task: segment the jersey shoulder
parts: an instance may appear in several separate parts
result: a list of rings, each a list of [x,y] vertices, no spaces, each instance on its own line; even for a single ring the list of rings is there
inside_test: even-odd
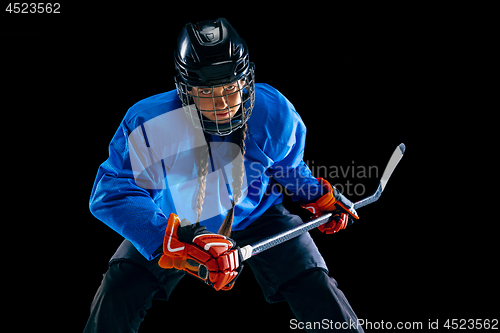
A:
[[[249,120],[249,131],[258,136],[263,136],[275,141],[291,146],[295,143],[296,136],[304,134],[306,130],[305,126],[300,116],[293,105],[285,96],[272,86],[263,83],[255,84],[256,89],[255,104],[252,114]]]

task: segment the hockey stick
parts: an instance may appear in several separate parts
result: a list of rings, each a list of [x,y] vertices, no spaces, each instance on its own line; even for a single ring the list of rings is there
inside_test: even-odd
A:
[[[241,261],[244,261],[266,250],[276,246],[300,235],[329,221],[332,213],[327,213],[323,215],[297,226],[277,234],[255,243],[240,248],[242,256]],[[355,203],[351,203],[348,199],[342,196],[342,201],[350,203],[350,210],[355,212],[355,210],[372,203],[379,199],[391,175],[404,154],[406,147],[402,142],[394,151],[384,171],[376,191],[371,195]]]
[[[354,209],[357,209],[377,201],[380,197],[389,179],[397,165],[403,156],[406,148],[403,142],[395,149],[385,169],[380,181],[377,189],[375,193],[366,198],[359,201],[354,204]]]

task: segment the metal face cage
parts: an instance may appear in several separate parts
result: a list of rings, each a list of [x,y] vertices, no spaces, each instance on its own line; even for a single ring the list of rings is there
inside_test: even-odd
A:
[[[179,98],[181,99],[185,113],[196,128],[200,128],[205,132],[212,135],[224,136],[230,134],[244,125],[249,118],[253,109],[255,100],[255,90],[254,67],[249,65],[249,69],[236,81],[220,84],[208,86],[193,86],[183,81],[179,76],[175,77],[175,82]]]

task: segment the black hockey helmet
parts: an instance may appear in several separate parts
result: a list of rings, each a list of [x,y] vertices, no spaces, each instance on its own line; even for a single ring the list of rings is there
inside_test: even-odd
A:
[[[245,42],[225,18],[220,18],[214,21],[204,21],[196,23],[188,23],[181,31],[177,41],[177,49],[175,53],[175,64],[177,75],[175,79],[178,94],[188,115],[195,126],[199,126],[207,133],[217,135],[226,135],[243,126],[250,116],[254,105],[254,64],[249,62],[249,52]],[[216,99],[224,99],[225,103],[217,103]],[[225,104],[220,109],[217,104]],[[231,105],[229,101],[233,102],[238,104]],[[208,114],[212,115],[210,117],[204,116]]]

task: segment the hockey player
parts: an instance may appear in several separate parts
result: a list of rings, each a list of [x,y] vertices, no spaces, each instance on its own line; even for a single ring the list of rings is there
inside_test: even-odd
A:
[[[306,128],[293,106],[283,95],[269,85],[255,83],[254,64],[250,62],[247,45],[226,19],[185,25],[179,36],[175,58],[177,89],[144,99],[129,109],[109,146],[109,157],[99,168],[90,199],[90,209],[95,216],[125,238],[110,261],[109,267],[94,298],[85,332],[136,332],[154,298],[166,299],[186,272],[218,290],[230,290],[243,269],[238,248],[302,223],[301,219],[287,211],[282,203],[283,195],[276,184],[286,188],[294,200],[316,215],[324,211],[333,211],[334,218],[319,229],[328,234],[344,229],[352,216],[336,201],[335,192],[326,180],[314,178],[303,160]],[[268,302],[287,301],[298,321],[311,323],[326,320],[346,325],[336,325],[352,331],[363,331],[355,325],[357,318],[335,280],[328,276],[328,268],[309,234],[306,233],[247,260]]]

